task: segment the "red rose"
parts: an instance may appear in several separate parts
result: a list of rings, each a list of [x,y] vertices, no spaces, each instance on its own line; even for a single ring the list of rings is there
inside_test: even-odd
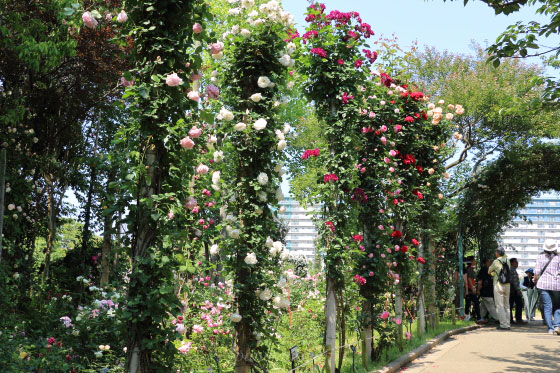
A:
[[[363,240],[363,236],[358,234],[353,236],[352,237],[355,243],[356,242],[361,242]]]
[[[417,246],[419,245],[419,241],[417,239],[413,238],[411,241],[413,245],[414,244],[416,246]]]
[[[421,174],[423,172],[423,168],[421,166],[417,165],[416,167],[417,171]]]
[[[421,257],[418,257],[417,260],[419,263],[424,264],[426,263],[425,259]]]
[[[422,92],[412,92],[410,95],[410,97],[414,99],[414,100],[418,100],[423,99],[424,96]]]
[[[408,123],[410,123],[414,122],[414,118],[410,116],[406,116],[408,117],[405,117],[404,121]]]
[[[407,253],[409,249],[409,247],[405,245],[403,245],[402,247],[401,245],[400,251],[404,252],[402,253]]]
[[[395,230],[391,233],[391,237],[399,238],[402,237],[402,232],[398,230]]]

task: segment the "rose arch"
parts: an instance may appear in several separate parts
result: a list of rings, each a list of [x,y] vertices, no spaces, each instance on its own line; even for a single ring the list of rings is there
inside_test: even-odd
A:
[[[560,146],[550,143],[538,143],[528,147],[511,149],[503,153],[500,157],[485,168],[473,179],[472,184],[466,191],[458,207],[458,211],[461,218],[462,233],[465,237],[469,237],[478,243],[479,253],[482,257],[491,253],[497,244],[497,238],[502,230],[531,199],[535,195],[540,192],[550,190],[560,190]]]

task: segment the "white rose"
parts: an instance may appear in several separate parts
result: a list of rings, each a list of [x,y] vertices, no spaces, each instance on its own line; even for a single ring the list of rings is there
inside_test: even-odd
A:
[[[266,247],[271,248],[273,246],[273,242],[275,242],[269,237],[268,236],[265,243]]]
[[[266,185],[268,183],[269,179],[267,174],[263,172],[262,172],[257,176],[257,180],[260,185]]]
[[[217,137],[213,135],[211,135],[208,140],[209,143],[213,144],[217,142]]]
[[[240,122],[238,123],[234,126],[234,129],[237,131],[244,131],[247,127],[246,123]]]
[[[264,23],[265,21],[264,19],[260,18],[257,19],[253,22],[254,26],[258,26]]]
[[[268,201],[267,200],[267,196],[266,192],[263,191],[259,191],[257,194],[259,201],[264,202]]]
[[[237,25],[233,25],[235,26],[232,26],[231,32],[232,34],[236,34],[239,33],[239,26]]]
[[[249,253],[244,260],[245,263],[249,265],[253,265],[257,263],[258,261],[255,253]]]
[[[234,116],[232,112],[228,110],[224,107],[223,106],[220,110],[219,114],[222,119],[228,121],[230,121],[234,119]]]
[[[285,206],[281,206],[279,209],[279,213],[283,214],[284,213],[286,212],[286,208]]]
[[[295,43],[291,42],[287,44],[286,49],[287,47],[287,52],[289,55],[293,54],[296,50],[297,47],[296,47]]]
[[[259,295],[259,298],[264,301],[267,301],[272,298],[272,292],[268,289],[264,289],[266,290],[261,291]]]
[[[256,17],[258,16],[258,12],[255,10],[251,11],[248,15],[250,17]]]
[[[244,28],[240,30],[240,33],[243,37],[248,38],[251,34],[251,32],[249,30]]]
[[[284,150],[286,148],[287,144],[288,143],[284,140],[280,140],[277,145],[277,149],[280,151]]]
[[[236,239],[240,237],[240,235],[241,231],[238,229],[231,229],[229,232],[229,236],[234,239]]]
[[[287,54],[284,55],[278,59],[278,60],[283,66],[288,67],[290,63],[291,59],[291,57]]]
[[[284,133],[280,130],[276,129],[278,130],[275,130],[275,134],[276,134],[278,140],[285,140],[285,138]]]
[[[6,193],[10,193],[11,192],[11,188],[10,187],[6,187],[5,190]]]
[[[287,308],[290,306],[290,302],[286,297],[279,295],[275,297],[274,296],[273,302],[276,307],[281,308]]]
[[[270,253],[271,255],[275,255],[283,251],[283,246],[281,242],[279,241],[274,241],[272,245],[272,248],[270,248]]]
[[[270,86],[271,86],[272,83],[269,78],[265,76],[261,76],[260,78],[259,76],[257,83],[260,88],[266,88]]]
[[[8,206],[8,210],[11,211],[15,209],[15,205],[13,204],[9,204]]]
[[[241,315],[237,313],[233,313],[230,317],[230,320],[235,323],[237,323],[241,321],[242,317]]]
[[[293,88],[295,84],[293,81],[289,81],[291,82],[288,82],[286,88],[289,90],[293,89]]]
[[[228,15],[232,15],[236,16],[240,14],[241,13],[241,9],[239,8],[233,8],[228,10]]]
[[[214,159],[214,161],[218,163],[222,161],[223,161],[224,157],[223,151],[215,151],[213,155]]]
[[[260,93],[256,93],[252,95],[251,94],[250,99],[254,102],[258,102],[262,100],[263,98],[262,94]]]
[[[221,173],[220,171],[214,171],[212,174],[212,183],[217,185],[220,181]]]
[[[253,124],[253,128],[258,131],[263,130],[265,127],[266,129],[267,122],[265,119],[261,118],[260,118]]]
[[[210,248],[209,253],[210,251],[210,255],[214,256],[218,254],[219,252],[219,246],[217,244],[213,244]]]
[[[285,123],[283,129],[284,134],[286,134],[290,132],[291,128],[291,126],[287,123]]]

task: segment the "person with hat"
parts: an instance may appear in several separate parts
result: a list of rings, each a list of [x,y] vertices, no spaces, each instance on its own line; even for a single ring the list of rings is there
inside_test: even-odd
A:
[[[544,321],[548,328],[548,333],[560,335],[560,309],[554,307],[555,300],[559,299],[560,291],[560,258],[557,252],[557,244],[555,240],[549,239],[543,243],[543,252],[537,258],[537,263],[534,271],[536,287],[539,291],[543,303],[544,313]]]
[[[533,280],[534,278],[534,269],[532,268],[530,268],[525,271],[526,276],[523,279],[522,287],[528,289],[533,289],[535,288],[535,284]]]
[[[538,302],[539,295],[537,289],[535,289],[534,274],[534,268],[530,268],[525,271],[526,276],[523,279],[521,285],[524,301],[526,315],[528,320],[534,321],[534,318]]]

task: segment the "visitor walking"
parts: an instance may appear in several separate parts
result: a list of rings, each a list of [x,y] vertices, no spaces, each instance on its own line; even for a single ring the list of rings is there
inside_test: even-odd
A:
[[[510,306],[509,302],[510,288],[510,264],[503,247],[499,247],[495,252],[496,258],[488,269],[488,273],[493,276],[493,288],[495,305],[500,324],[497,328],[499,330],[510,330]]]
[[[548,328],[548,334],[560,334],[560,309],[556,308],[554,304],[560,293],[560,258],[557,253],[557,245],[555,240],[549,239],[543,245],[543,252],[538,256],[535,271],[536,286],[540,293],[543,304],[544,320]]]
[[[492,262],[488,257],[484,262],[484,266],[480,270],[477,276],[478,283],[477,290],[477,295],[480,296],[480,318],[477,322],[477,324],[485,324],[489,322],[488,316],[491,316],[494,321],[498,321],[493,295],[493,283],[492,276],[487,272]]]
[[[510,295],[509,299],[510,307],[510,324],[526,324],[527,322],[523,320],[522,316],[523,306],[523,301],[520,284],[519,277],[517,270],[519,264],[516,258],[511,258],[510,261],[511,266],[510,275]],[[513,308],[515,305],[515,322],[513,316]]]
[[[477,288],[475,271],[476,261],[473,256],[470,258],[466,258],[471,261],[468,265],[466,272],[466,292],[465,296],[466,300],[465,308],[466,320],[473,318],[473,320],[480,320],[480,307],[478,298],[477,293]],[[471,313],[471,304],[473,308]]]

